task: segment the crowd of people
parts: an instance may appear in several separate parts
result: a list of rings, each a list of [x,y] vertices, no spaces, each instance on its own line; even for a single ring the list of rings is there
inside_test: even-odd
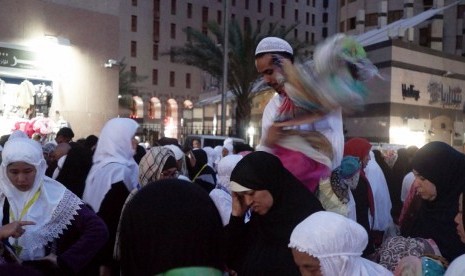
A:
[[[347,37],[338,35],[316,49],[313,63],[296,62],[291,44],[277,37],[265,37],[256,47],[256,67],[266,83],[277,92],[264,109],[261,141],[258,149],[226,139],[222,145],[212,148],[195,139],[189,148],[182,147],[176,139],[162,138],[149,148],[139,145],[135,137],[139,126],[133,119],[115,118],[106,122],[99,135],[73,141],[74,133],[70,127],[61,128],[54,141],[42,145],[19,130],[0,138],[2,148],[0,172],[0,275],[336,275],[465,275],[465,217],[463,213],[465,186],[465,155],[444,142],[430,142],[420,148],[412,147],[398,149],[396,162],[391,166],[386,163],[382,153],[363,137],[345,138],[342,126],[342,113],[355,109],[348,104],[363,104],[363,81],[376,74],[360,47]],[[352,93],[349,102],[337,93]],[[325,63],[325,57],[340,66]]]

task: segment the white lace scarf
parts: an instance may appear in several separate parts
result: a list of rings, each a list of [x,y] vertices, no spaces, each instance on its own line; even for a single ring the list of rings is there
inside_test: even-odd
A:
[[[81,208],[82,202],[78,197],[68,190],[66,189],[63,194],[63,196],[54,210],[49,220],[43,224],[37,226],[29,226],[25,227],[26,231],[23,236],[18,239],[19,245],[23,247],[20,257],[23,260],[33,260],[44,256],[45,252],[45,246],[59,237],[68,227]],[[12,245],[16,239],[10,238],[10,242]],[[1,206],[3,206],[5,197],[3,197],[1,201]]]

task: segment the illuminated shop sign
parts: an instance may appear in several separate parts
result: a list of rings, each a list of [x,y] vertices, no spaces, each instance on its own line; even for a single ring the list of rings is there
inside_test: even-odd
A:
[[[442,107],[452,107],[456,108],[462,105],[462,89],[458,86],[448,86],[444,87],[443,83],[436,81],[430,81],[427,87],[427,91],[430,97],[429,100],[429,104],[434,105],[442,105]],[[402,83],[401,90],[402,88],[402,96],[404,100],[407,98],[413,98],[417,101],[420,97],[420,92],[417,88],[416,90],[414,85]]]
[[[459,107],[462,102],[462,89],[457,86],[444,88],[443,84],[436,81],[430,81],[428,85],[428,93],[430,94],[430,98],[429,103],[434,104],[438,103],[445,107]]]
[[[411,85],[411,83],[408,87],[406,84],[402,84],[402,96],[405,101],[405,98],[413,98],[417,101],[420,97],[419,92],[420,94],[420,91],[414,89],[414,85]]]
[[[0,47],[0,67],[18,68],[23,69],[33,69],[37,68],[37,54],[33,52],[19,49]]]

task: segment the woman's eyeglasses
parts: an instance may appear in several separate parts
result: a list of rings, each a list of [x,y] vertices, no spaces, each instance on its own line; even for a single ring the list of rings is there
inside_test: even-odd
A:
[[[179,173],[177,169],[169,169],[161,172],[161,176],[164,178],[177,178],[179,175]]]

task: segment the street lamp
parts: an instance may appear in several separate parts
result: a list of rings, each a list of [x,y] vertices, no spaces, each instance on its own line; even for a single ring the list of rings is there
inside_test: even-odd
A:
[[[229,4],[229,0],[224,0],[224,18],[223,22],[224,26],[224,40],[223,47],[224,45],[223,54],[223,79],[221,103],[221,131],[222,135],[226,135],[226,95],[228,91],[227,81],[228,73],[228,32]]]

